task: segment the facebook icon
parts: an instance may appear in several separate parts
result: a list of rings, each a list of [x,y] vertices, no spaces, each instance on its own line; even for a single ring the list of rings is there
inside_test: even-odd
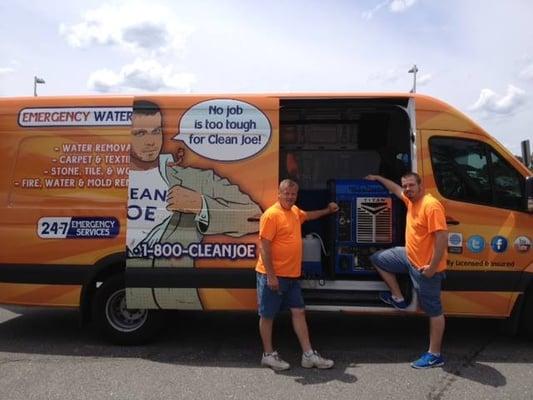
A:
[[[508,246],[508,242],[506,238],[501,236],[496,236],[492,238],[491,243],[491,247],[493,251],[497,253],[501,253],[505,252]]]

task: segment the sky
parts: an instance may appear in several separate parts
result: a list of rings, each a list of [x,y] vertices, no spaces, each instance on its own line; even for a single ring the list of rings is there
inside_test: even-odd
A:
[[[34,75],[46,81],[38,86],[39,95],[56,95],[118,93],[208,93],[410,91],[413,85],[413,75],[407,72],[415,63],[418,68],[416,92],[427,94],[448,102],[472,118],[515,154],[521,154],[519,141],[533,137],[533,0],[198,0],[151,1],[52,0],[1,0],[0,5],[0,96],[32,96]]]

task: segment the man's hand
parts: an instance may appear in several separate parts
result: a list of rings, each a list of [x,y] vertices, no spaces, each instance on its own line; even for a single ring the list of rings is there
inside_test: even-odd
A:
[[[276,275],[271,275],[267,274],[267,286],[273,291],[279,291],[279,281]]]
[[[426,265],[420,268],[422,276],[423,275],[429,279],[433,277],[436,273],[436,272],[435,268],[431,268],[430,265]]]
[[[376,181],[382,184],[388,190],[395,195],[400,198],[402,197],[403,189],[401,186],[394,182],[380,175],[376,175],[370,174],[364,177],[364,179],[372,181]]]
[[[169,166],[180,166],[184,159],[185,153],[183,149],[181,148],[179,148],[175,154],[174,157],[174,161],[168,163]]]
[[[330,202],[327,207],[330,213],[334,213],[338,211],[339,210],[339,206],[334,202]]]
[[[202,199],[201,194],[195,191],[176,185],[168,190],[167,199],[167,207],[166,207],[168,211],[174,211],[186,213],[191,213],[198,214],[202,207]]]
[[[432,259],[430,264],[421,267],[421,272],[426,278],[430,278],[434,276],[437,272],[438,267],[439,263],[443,256],[444,256],[448,241],[448,235],[447,231],[443,230],[439,230],[434,233],[435,238],[434,251]]]
[[[339,210],[339,206],[334,202],[330,202],[327,206],[328,207],[318,210],[307,211],[307,220],[312,220],[323,217],[336,212]]]

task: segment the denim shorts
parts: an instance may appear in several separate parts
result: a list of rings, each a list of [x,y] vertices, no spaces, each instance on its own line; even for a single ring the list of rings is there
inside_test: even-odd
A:
[[[260,273],[256,273],[258,308],[258,312],[261,317],[268,319],[273,319],[279,311],[283,311],[294,308],[303,308],[305,307],[302,295],[300,283],[298,278],[288,278],[278,277],[279,287],[279,291],[272,291],[267,285],[267,275]]]
[[[445,272],[439,272],[430,278],[425,277],[419,269],[411,265],[407,257],[405,247],[396,247],[379,251],[371,256],[371,260],[375,267],[394,274],[408,273],[409,274],[419,298],[421,308],[430,318],[442,315],[441,292],[441,283],[445,276]]]

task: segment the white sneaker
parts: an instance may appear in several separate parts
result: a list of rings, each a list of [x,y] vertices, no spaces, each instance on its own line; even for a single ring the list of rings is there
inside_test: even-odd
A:
[[[261,363],[262,366],[266,366],[276,371],[281,371],[286,370],[290,368],[290,364],[281,359],[277,352],[275,351],[269,354],[265,353],[263,353]]]
[[[317,351],[313,349],[313,355],[307,356],[304,354],[302,355],[301,366],[305,368],[311,368],[315,367],[319,369],[328,369],[334,367],[334,361],[332,360],[321,357]]]

